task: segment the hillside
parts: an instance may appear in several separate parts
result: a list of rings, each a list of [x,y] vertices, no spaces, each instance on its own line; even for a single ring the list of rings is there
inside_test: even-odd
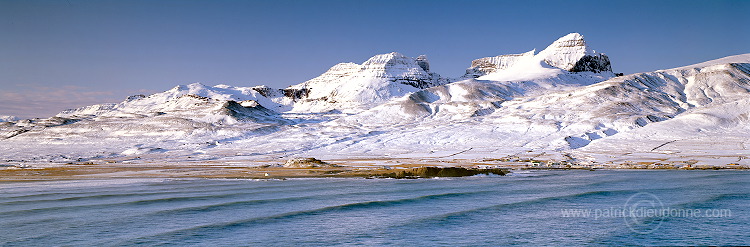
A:
[[[608,56],[591,49],[580,34],[572,33],[557,40],[542,51],[488,57],[474,60],[462,78],[449,79],[431,71],[426,56],[411,58],[396,52],[374,56],[361,64],[341,62],[316,78],[280,90],[264,86],[236,87],[226,85],[208,86],[197,83],[175,87],[162,93],[132,96],[121,103],[94,105],[64,111],[50,119],[24,119],[4,118],[0,124],[0,158],[9,162],[56,163],[114,160],[134,162],[227,161],[277,160],[292,157],[313,157],[333,159],[416,157],[426,159],[512,160],[519,157],[584,164],[634,164],[639,162],[681,164],[748,165],[750,138],[750,54],[734,56],[689,66],[615,77]]]

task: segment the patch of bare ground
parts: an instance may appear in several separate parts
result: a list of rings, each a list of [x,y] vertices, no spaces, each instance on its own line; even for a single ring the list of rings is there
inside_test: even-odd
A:
[[[691,160],[683,162],[673,163],[654,161],[619,162],[614,164],[579,164],[568,162],[556,162],[548,160],[520,159],[488,159],[474,160],[446,159],[442,160],[410,158],[399,159],[377,158],[372,159],[332,160],[321,160],[313,158],[297,158],[288,160],[268,160],[264,161],[254,160],[242,161],[234,160],[230,162],[212,161],[201,162],[195,161],[158,163],[158,162],[131,163],[111,162],[90,162],[74,164],[7,165],[0,167],[0,181],[29,180],[47,180],[109,178],[222,178],[255,179],[316,178],[418,178],[471,176],[481,174],[490,174],[505,175],[512,170],[529,169],[588,169],[672,169],[695,170],[724,169],[749,169],[746,165],[733,163],[722,166],[701,165],[701,162]]]

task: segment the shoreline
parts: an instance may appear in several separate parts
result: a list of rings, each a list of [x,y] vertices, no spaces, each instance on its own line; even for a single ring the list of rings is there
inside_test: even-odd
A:
[[[238,179],[276,179],[299,178],[420,178],[443,177],[459,177],[490,173],[500,175],[526,170],[587,170],[591,171],[602,170],[750,170],[748,167],[739,165],[711,166],[679,166],[656,164],[632,164],[587,166],[583,165],[551,165],[543,163],[530,163],[496,164],[466,160],[436,161],[428,161],[416,159],[339,160],[332,160],[328,163],[308,157],[313,163],[296,163],[292,167],[283,165],[276,161],[229,162],[213,161],[170,163],[142,163],[138,164],[120,163],[96,163],[58,164],[4,165],[0,167],[0,182],[13,181],[125,178],[215,178]]]

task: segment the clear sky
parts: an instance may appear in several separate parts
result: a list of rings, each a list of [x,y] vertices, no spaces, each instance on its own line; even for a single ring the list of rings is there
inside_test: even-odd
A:
[[[304,1],[160,0],[57,0],[47,1],[25,0],[0,0],[0,115],[15,115],[21,117],[48,117],[64,109],[99,103],[116,103],[133,94],[162,92],[179,84],[199,82],[209,85],[255,86],[263,84],[273,87],[284,87],[302,82],[317,76],[339,62],[361,63],[373,55],[396,51],[411,57],[427,54],[433,71],[449,77],[460,76],[473,59],[544,48],[556,39],[570,32],[580,32],[592,48],[609,55],[615,72],[636,73],[687,65],[731,55],[750,53],[750,1],[465,1],[415,0],[339,1],[317,0]]]

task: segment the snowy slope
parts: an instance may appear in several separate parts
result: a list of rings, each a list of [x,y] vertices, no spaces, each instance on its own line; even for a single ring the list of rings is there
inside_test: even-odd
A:
[[[264,106],[268,106],[274,109],[280,108],[285,109],[283,104],[275,103],[272,98],[264,97],[261,92],[264,86],[254,87],[233,87],[225,85],[209,86],[198,83],[194,83],[189,85],[179,85],[167,91],[147,96],[143,95],[136,95],[128,97],[126,100],[118,104],[105,104],[88,106],[64,111],[58,114],[57,117],[80,118],[99,116],[112,116],[117,115],[121,116],[132,115],[151,115],[167,111],[176,111],[179,107],[189,108],[190,100],[186,97],[194,96],[193,99],[203,98],[218,101],[233,101],[237,102],[250,101],[256,101]],[[194,114],[200,114],[197,110]]]
[[[750,147],[750,119],[750,100],[750,53],[711,61],[690,66],[628,76],[624,82],[640,82],[645,90],[657,90],[669,93],[673,98],[673,102],[678,105],[683,112],[666,121],[654,123],[619,134],[610,138],[595,141],[581,150],[590,153],[651,153],[689,157],[697,155],[712,155],[716,162],[731,163],[741,163],[750,153],[746,147]],[[638,143],[641,145],[630,145],[630,143]]]
[[[15,121],[20,120],[17,117],[13,116],[0,116],[0,122],[4,122]]]
[[[211,87],[195,83],[184,86],[178,86],[170,90],[148,96],[139,95],[130,97],[121,103],[117,104],[97,105],[64,111],[54,117],[47,119],[29,119],[5,123],[0,128],[0,140],[4,144],[17,143],[7,147],[9,151],[15,149],[19,152],[11,157],[24,157],[28,159],[57,160],[68,160],[60,157],[103,157],[135,154],[132,148],[163,152],[167,150],[163,148],[147,148],[151,145],[173,145],[172,149],[184,147],[199,147],[209,145],[217,140],[241,136],[251,133],[269,131],[268,127],[281,126],[295,122],[279,115],[279,113],[268,109],[258,103],[263,102],[268,105],[275,106],[271,100],[262,96],[252,88],[239,88],[222,85]],[[55,155],[42,152],[29,152],[23,150],[36,150],[28,146],[42,147]],[[68,153],[61,156],[55,152]]]
[[[535,49],[526,53],[518,54],[501,55],[493,57],[488,57],[477,59],[472,61],[471,67],[466,70],[466,74],[462,78],[466,79],[475,78],[489,74],[498,71],[507,69],[519,63],[525,62],[533,58],[535,54]]]
[[[360,114],[336,121],[336,126],[346,126],[369,131],[346,141],[332,144],[310,153],[327,152],[331,154],[339,150],[355,153],[363,150],[367,152],[425,156],[437,151],[462,152],[470,157],[486,157],[499,154],[508,155],[529,151],[564,154],[570,152],[604,162],[610,161],[609,156],[621,156],[636,152],[641,156],[618,160],[624,163],[641,160],[682,162],[686,160],[697,160],[710,164],[725,164],[748,161],[739,157],[750,156],[750,135],[748,131],[749,66],[750,56],[744,55],[731,61],[743,63],[722,64],[723,60],[696,66],[619,77],[587,86],[571,87],[529,96],[502,84],[470,80],[424,90]],[[664,148],[680,149],[666,154],[681,153],[686,155],[654,158]],[[710,153],[724,158],[705,158]],[[669,144],[653,151],[652,149],[665,143]]]
[[[602,54],[596,54],[586,45],[581,34],[572,33],[557,40],[539,54],[534,55],[534,50],[521,54],[504,55],[479,59],[473,61],[464,78],[477,78],[463,80],[449,84],[424,89],[374,108],[356,116],[348,117],[346,120],[364,124],[375,124],[406,123],[425,118],[446,119],[465,119],[471,117],[487,115],[503,107],[501,103],[520,97],[539,96],[597,83],[613,77],[608,59],[606,59],[606,70],[570,72],[575,66],[571,65],[583,61],[589,56],[607,57]],[[554,64],[565,68],[556,67],[550,64]]]
[[[362,64],[344,63],[336,65],[320,76],[289,88],[208,86],[197,83],[179,86],[158,94],[133,96],[118,104],[102,104],[68,110],[48,119],[11,120],[0,123],[0,159],[22,162],[69,162],[115,158],[135,162],[177,162],[187,160],[271,160],[299,156],[326,158],[385,157],[472,158],[497,158],[532,153],[554,159],[618,164],[642,161],[659,162],[696,162],[710,164],[746,164],[750,140],[750,54],[734,56],[685,67],[614,77],[607,55],[594,52],[576,32],[559,39],[540,52],[498,56],[475,60],[463,80],[452,82],[431,71],[426,56],[411,58],[395,53],[377,55]]]
[[[303,83],[289,87],[290,90],[297,90],[303,94],[294,106],[294,112],[324,112],[334,110],[340,110],[346,112],[357,112],[372,107],[396,97],[400,97],[423,88],[444,84],[449,82],[437,74],[429,71],[429,63],[424,55],[417,58],[410,58],[396,52],[377,55],[369,59],[362,64],[348,63],[343,63],[336,65],[320,76]]]

